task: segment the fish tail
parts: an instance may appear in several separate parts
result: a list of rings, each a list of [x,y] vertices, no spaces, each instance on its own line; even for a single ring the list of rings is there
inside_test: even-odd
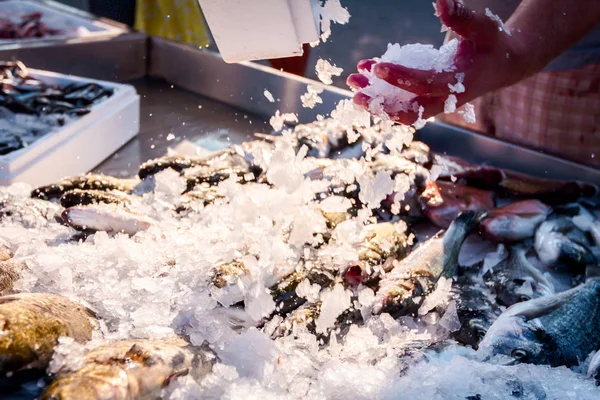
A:
[[[454,220],[444,235],[443,241],[444,253],[444,266],[440,277],[453,278],[458,273],[458,258],[462,245],[468,236],[478,227],[480,223],[486,216],[487,212],[464,211]]]

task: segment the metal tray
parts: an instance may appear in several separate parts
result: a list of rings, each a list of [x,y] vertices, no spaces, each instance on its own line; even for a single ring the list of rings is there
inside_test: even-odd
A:
[[[257,63],[248,62],[236,64],[227,64],[215,53],[205,50],[200,51],[194,48],[152,36],[150,40],[149,67],[148,74],[154,77],[163,79],[181,88],[224,103],[243,111],[268,119],[277,110],[297,113],[300,124],[314,121],[319,114],[325,116],[330,113],[336,103],[343,99],[351,98],[351,92],[266,67]],[[584,181],[600,185],[600,170],[495,139],[460,128],[438,122],[428,123],[416,136],[429,145],[434,151],[460,157],[469,161],[518,171],[541,177]],[[324,91],[321,96],[324,102],[313,109],[303,108],[300,99],[309,84],[322,87]],[[271,104],[263,95],[265,88],[278,100]]]

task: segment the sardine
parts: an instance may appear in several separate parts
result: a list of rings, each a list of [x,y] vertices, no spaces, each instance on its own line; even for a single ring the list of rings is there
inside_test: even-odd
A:
[[[131,198],[127,195],[121,192],[113,192],[94,190],[85,190],[75,189],[64,194],[60,199],[60,203],[64,208],[68,208],[76,206],[82,206],[96,204],[113,204],[123,206],[127,206],[131,204]]]
[[[462,185],[445,182],[436,182],[428,181],[421,190],[417,199],[422,212],[432,223],[441,228],[446,229],[461,212],[468,210],[478,212],[489,211],[495,207],[495,201],[493,192],[478,189]]]
[[[438,280],[442,277],[452,279],[457,275],[458,267],[458,258],[461,246],[468,236],[477,226],[485,214],[471,211],[465,211],[455,220],[444,234],[440,232],[412,252],[383,278],[376,296],[373,312],[377,314],[384,312],[396,317],[414,313],[420,306],[424,296],[433,291]]]
[[[587,234],[579,229],[570,218],[556,218],[542,223],[536,232],[535,237],[534,246],[538,256],[544,265],[574,273],[582,273],[587,266],[594,266],[599,263],[590,248],[591,244]]]
[[[600,348],[600,277],[590,277],[586,282],[572,289],[550,296],[542,297],[513,305],[502,314],[489,329],[484,339],[480,344],[478,352],[485,358],[501,355],[510,357],[512,364],[525,363],[548,365],[555,367],[563,365],[569,367],[579,364],[592,352]]]
[[[515,242],[532,238],[538,226],[546,220],[550,211],[549,207],[537,200],[524,200],[501,207],[495,209],[489,212],[487,216],[481,223],[485,236],[496,242]]]
[[[84,190],[94,190],[107,191],[114,190],[124,192],[131,192],[139,182],[137,179],[120,179],[105,175],[87,174],[88,175],[76,176],[62,179],[54,184],[40,187],[32,191],[31,197],[46,200],[58,199],[67,192],[77,189]]]
[[[82,368],[74,372],[59,373],[58,378],[50,384],[41,397],[44,400],[56,400],[137,399],[155,399],[160,397],[161,390],[179,376],[189,375],[199,382],[210,373],[217,357],[207,348],[196,348],[179,338],[160,340],[126,340],[102,346],[86,354]]]
[[[128,211],[120,207],[112,205],[98,205],[80,206],[73,207],[64,211],[62,215],[63,220],[70,226],[78,230],[87,231],[103,231],[111,233],[124,233],[130,235],[134,235],[138,232],[147,229],[153,225],[153,221],[148,217]]]
[[[64,336],[69,336],[82,343],[90,340],[95,324],[95,315],[89,310],[83,306],[58,295],[33,293],[24,293],[0,297],[0,375],[30,369],[45,369],[48,365],[59,337]]]

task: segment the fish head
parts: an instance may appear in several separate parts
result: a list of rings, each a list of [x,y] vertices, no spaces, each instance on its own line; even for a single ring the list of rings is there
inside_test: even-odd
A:
[[[551,350],[546,336],[541,326],[537,324],[536,320],[527,320],[526,317],[519,315],[511,315],[510,317],[502,316],[492,324],[479,346],[478,352],[486,361],[497,356],[505,356],[504,359],[509,360],[505,363],[511,365],[520,363],[551,364]]]

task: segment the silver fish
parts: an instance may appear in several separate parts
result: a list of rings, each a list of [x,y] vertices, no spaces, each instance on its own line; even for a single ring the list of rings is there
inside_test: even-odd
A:
[[[574,288],[561,293],[516,304],[505,311],[493,324],[480,344],[478,352],[485,358],[503,355],[510,358],[510,364],[525,363],[559,366],[573,366],[584,360],[592,352],[600,348],[600,277],[591,277],[584,283]]]
[[[91,231],[105,231],[111,233],[123,233],[134,236],[137,232],[148,229],[154,223],[151,219],[145,216],[131,212],[117,206],[111,205],[89,205],[87,206],[78,206],[70,208],[64,211],[62,215],[64,221],[70,226],[78,230]]]
[[[570,218],[557,218],[543,222],[536,232],[535,237],[534,246],[540,260],[547,266],[551,266],[556,269],[574,273],[582,273],[588,265],[596,266],[598,261],[590,249],[590,242],[586,233],[579,229]]]
[[[445,234],[439,233],[412,252],[389,272],[382,280],[376,296],[373,312],[377,314],[385,312],[397,317],[415,312],[420,307],[423,297],[434,290],[438,280],[442,277],[452,279],[458,272],[458,258],[461,246],[471,231],[477,227],[481,219],[486,214],[469,211],[465,211],[452,223]]]

